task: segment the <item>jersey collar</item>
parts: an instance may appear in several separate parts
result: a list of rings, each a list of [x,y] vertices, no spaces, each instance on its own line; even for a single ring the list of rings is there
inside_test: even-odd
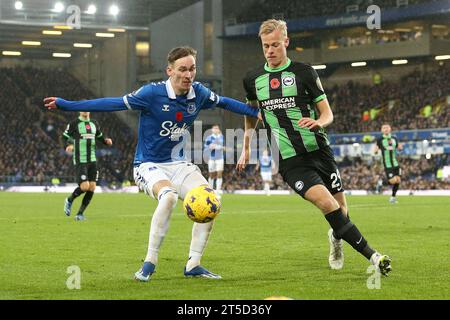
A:
[[[79,120],[83,122],[90,122],[90,119],[86,120],[84,119],[80,116],[79,115]]]
[[[267,61],[266,64],[264,65],[264,69],[269,72],[278,72],[283,70],[289,67],[291,63],[291,61],[288,57],[287,62],[287,63],[282,66],[275,68],[273,68],[269,67]]]
[[[176,99],[176,95],[174,91],[174,90],[169,77],[165,83],[167,94],[169,98],[174,100]],[[187,100],[193,99],[196,97],[194,88],[191,86],[190,90],[188,93],[186,98],[189,99]]]

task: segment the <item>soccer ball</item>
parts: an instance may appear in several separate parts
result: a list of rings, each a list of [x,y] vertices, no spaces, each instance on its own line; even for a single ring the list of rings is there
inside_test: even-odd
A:
[[[220,201],[217,196],[213,189],[208,186],[199,186],[189,191],[184,200],[183,205],[185,212],[190,219],[195,222],[200,223],[206,223],[211,221],[220,213],[221,205]]]

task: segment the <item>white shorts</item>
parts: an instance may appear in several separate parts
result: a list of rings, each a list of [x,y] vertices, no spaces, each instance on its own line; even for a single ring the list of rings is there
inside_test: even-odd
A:
[[[209,160],[208,163],[208,171],[211,172],[223,171],[224,169],[224,159],[221,159],[217,160]]]
[[[169,180],[178,193],[179,198],[183,200],[186,194],[192,189],[201,185],[208,185],[208,183],[201,173],[200,169],[195,165],[186,161],[175,161],[177,162],[159,163],[155,163],[149,162],[143,163],[138,166],[134,167],[134,178],[137,186],[147,194],[155,198],[155,196],[152,191],[154,184],[162,180]]]
[[[265,181],[272,181],[272,173],[270,172],[261,172],[261,176],[264,182]]]

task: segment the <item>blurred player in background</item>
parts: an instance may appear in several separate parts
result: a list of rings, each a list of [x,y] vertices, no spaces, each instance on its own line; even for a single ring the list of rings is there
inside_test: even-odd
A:
[[[401,180],[401,169],[398,162],[397,157],[397,150],[402,150],[402,145],[399,143],[397,138],[391,134],[392,130],[390,124],[382,124],[381,131],[382,135],[377,141],[375,148],[375,155],[380,149],[381,151],[382,159],[388,183],[392,186],[392,194],[390,198],[390,203],[397,203],[396,193],[398,191]]]
[[[80,112],[80,117],[69,123],[66,128],[63,134],[64,139],[69,143],[66,147],[66,153],[73,153],[73,162],[75,166],[76,174],[76,178],[79,186],[73,192],[69,197],[65,199],[64,211],[67,216],[70,216],[73,201],[82,194],[85,193],[81,205],[74,220],[81,221],[85,220],[84,212],[93,197],[98,179],[98,171],[96,157],[96,140],[106,145],[111,146],[113,141],[109,138],[105,138],[98,123],[94,120],[90,120],[90,112]]]
[[[285,182],[302,197],[311,202],[321,210],[331,227],[328,232],[328,236],[330,247],[329,264],[332,269],[342,269],[344,262],[342,238],[386,275],[391,269],[390,258],[377,252],[369,246],[367,241],[349,218],[345,195],[337,165],[324,128],[332,123],[333,115],[317,72],[310,65],[291,61],[287,56],[287,48],[289,44],[286,21],[271,19],[262,23],[259,32],[266,64],[248,73],[244,79],[244,86],[249,104],[260,108],[264,125],[278,145],[272,145],[272,157],[276,151],[279,156],[279,170]],[[243,150],[237,166],[238,170],[242,170],[249,161],[251,137],[257,121],[246,117]]]
[[[272,175],[273,163],[272,158],[267,149],[265,149],[257,164],[256,170],[260,170],[261,177],[263,181],[264,185],[264,190],[266,195],[270,197],[270,186],[272,182]]]
[[[208,170],[209,176],[208,181],[211,187],[216,189],[219,194],[222,193],[222,188],[224,164],[224,139],[218,124],[212,126],[212,134],[208,136],[205,140],[204,146],[205,150],[209,156],[208,165]]]
[[[168,64],[166,71],[169,77],[167,81],[147,84],[136,91],[123,97],[107,98],[82,101],[67,101],[61,98],[49,97],[44,99],[45,106],[49,109],[58,109],[70,111],[106,111],[139,110],[140,114],[138,138],[134,163],[134,175],[136,183],[146,194],[157,199],[158,203],[151,222],[148,250],[142,268],[133,276],[140,281],[148,281],[155,270],[158,260],[159,249],[168,230],[170,218],[179,197],[182,201],[186,194],[195,187],[208,186],[207,180],[203,177],[199,168],[187,160],[184,150],[185,136],[201,110],[213,108],[217,106],[233,112],[254,117],[260,116],[258,110],[234,99],[219,96],[200,83],[194,81],[196,74],[196,50],[190,47],[177,47],[170,51],[167,58]],[[201,277],[215,279],[222,278],[199,265],[213,226],[214,220],[208,223],[193,223],[192,236],[188,260],[183,272],[186,277]]]

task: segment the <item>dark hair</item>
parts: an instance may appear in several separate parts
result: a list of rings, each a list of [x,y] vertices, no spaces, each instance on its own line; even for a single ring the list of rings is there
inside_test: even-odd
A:
[[[168,64],[172,64],[177,60],[188,56],[191,55],[195,58],[197,53],[197,51],[191,47],[187,46],[182,46],[184,47],[177,47],[172,49],[169,53],[167,57]]]

